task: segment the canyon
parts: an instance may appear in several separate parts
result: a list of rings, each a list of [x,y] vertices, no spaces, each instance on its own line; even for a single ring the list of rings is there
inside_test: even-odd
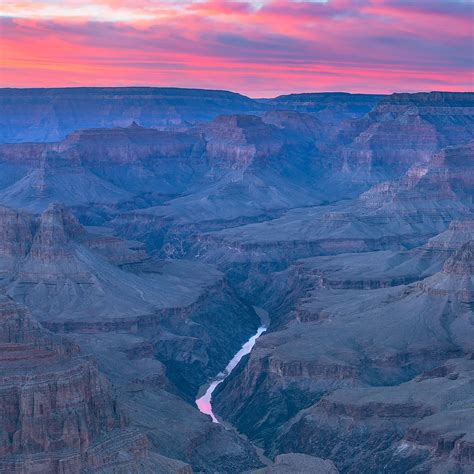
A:
[[[0,89],[0,472],[11,473],[323,473],[471,473],[474,469],[474,93],[441,92],[382,95],[333,93],[294,94],[268,99],[253,99],[226,91],[162,88],[74,88],[66,89]]]

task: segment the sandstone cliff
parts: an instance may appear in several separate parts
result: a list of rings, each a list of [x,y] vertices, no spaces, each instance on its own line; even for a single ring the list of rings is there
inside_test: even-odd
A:
[[[121,413],[111,392],[109,384],[99,372],[93,360],[80,354],[77,346],[51,334],[33,320],[26,309],[17,305],[7,297],[0,295],[0,415],[2,430],[0,445],[0,471],[5,472],[83,472],[87,470],[109,469],[113,472],[125,472],[130,469],[137,469],[143,459],[147,456],[148,440],[137,431],[126,427],[126,421]]]

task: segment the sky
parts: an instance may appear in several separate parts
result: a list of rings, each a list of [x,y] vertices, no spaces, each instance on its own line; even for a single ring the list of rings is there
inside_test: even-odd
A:
[[[438,90],[473,91],[474,41],[474,3],[470,0],[150,0],[0,0],[0,87],[134,86],[166,86],[232,90],[254,97],[269,97],[292,92],[337,91],[382,93]]]

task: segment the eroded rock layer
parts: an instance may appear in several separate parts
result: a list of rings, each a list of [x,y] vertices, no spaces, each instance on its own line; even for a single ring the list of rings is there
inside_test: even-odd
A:
[[[6,296],[0,296],[0,420],[1,424],[0,467],[1,472],[79,472],[109,468],[122,473],[129,469],[137,469],[147,456],[148,440],[143,434],[129,428],[110,390],[109,384],[99,372],[93,360],[81,354],[76,345],[51,334],[33,320],[26,309],[19,306]]]
[[[4,472],[205,473],[424,472],[463,474],[473,472],[473,277],[474,101],[472,93],[427,93],[384,96],[341,94],[298,94],[257,101],[230,92],[147,88],[82,88],[59,90],[0,90],[0,248],[0,307],[0,469]],[[254,306],[268,310],[271,322],[252,350],[213,393],[212,408],[225,426],[198,411],[195,402],[261,324]]]

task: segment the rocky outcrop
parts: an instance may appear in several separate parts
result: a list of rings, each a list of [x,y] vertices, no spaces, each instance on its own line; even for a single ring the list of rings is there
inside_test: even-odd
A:
[[[308,113],[329,124],[334,125],[344,120],[358,118],[370,111],[384,96],[379,95],[334,93],[297,94],[278,97],[274,99],[255,101],[244,96],[226,91],[166,88],[136,88],[80,88],[58,89],[4,89],[0,91],[0,104],[3,118],[1,142],[51,141],[64,138],[67,134],[79,128],[101,128],[125,127],[136,122],[144,127],[163,128],[185,128],[193,123],[211,120],[220,114],[229,114],[254,112],[261,113],[268,110],[284,110]]]
[[[33,241],[33,235],[35,228],[35,222],[33,216],[28,215],[2,206],[0,209],[0,254],[3,259],[10,257],[20,257],[25,255],[31,246]]]
[[[449,361],[444,365],[396,387],[383,387],[338,390],[326,396],[311,408],[303,411],[283,428],[274,445],[280,451],[297,449],[313,455],[330,456],[342,472],[375,471],[383,464],[388,472],[415,471],[445,472],[454,469],[464,474],[472,470],[473,460],[468,451],[472,448],[472,410],[468,407],[472,399],[472,393],[469,388],[472,382],[472,360],[460,359]]]
[[[471,243],[467,242],[448,259],[442,270],[416,284],[376,289],[335,289],[325,284],[324,271],[339,262],[334,257],[312,259],[305,264],[320,264],[323,276],[314,275],[313,288],[303,287],[300,299],[295,301],[296,310],[274,321],[270,331],[259,339],[248,360],[225,380],[215,392],[214,410],[242,431],[274,453],[297,451],[338,461],[343,470],[349,469],[344,462],[345,447],[354,446],[361,450],[361,465],[368,460],[364,456],[377,456],[404,436],[410,426],[418,420],[431,416],[436,412],[429,403],[423,404],[410,399],[396,404],[387,394],[368,405],[363,403],[360,393],[378,393],[380,386],[393,386],[393,392],[403,394],[407,383],[419,374],[432,370],[452,357],[468,357],[473,352]],[[281,444],[272,445],[275,432],[287,422],[292,430],[281,435]],[[355,275],[363,256],[337,257],[348,266],[353,261]],[[348,397],[343,405],[338,405],[330,393],[339,388]],[[374,269],[385,261],[374,253],[365,263]],[[338,440],[346,428],[353,438],[331,448],[333,440]],[[381,419],[401,418],[396,428],[390,430]],[[302,414],[314,412],[312,406],[322,414],[317,420]],[[414,259],[412,270],[419,268],[419,260]],[[294,417],[304,419],[301,423],[290,421]],[[364,425],[366,417],[371,419],[370,424]],[[313,439],[308,445],[302,440]],[[387,462],[381,457],[376,463]]]
[[[4,426],[12,430],[11,434],[7,431],[0,443],[1,456],[0,467],[1,472],[30,472],[34,469],[50,472],[81,472],[85,470],[116,473],[135,472],[177,472],[185,474],[192,472],[191,464],[199,471],[220,470],[235,472],[258,467],[260,463],[252,447],[236,435],[214,424],[189,404],[163,389],[177,391],[167,378],[166,369],[156,359],[156,347],[150,339],[149,330],[145,329],[141,335],[124,332],[115,332],[69,335],[77,340],[84,349],[84,354],[94,354],[117,389],[121,407],[111,394],[109,384],[99,373],[93,359],[80,353],[77,345],[47,331],[29,317],[28,312],[4,297],[0,306],[0,363],[2,376],[0,380],[0,417]],[[204,318],[209,318],[210,308],[203,306],[200,324],[205,324]],[[213,354],[209,370],[218,370],[213,368],[221,354]],[[151,445],[143,435],[144,431],[150,436]],[[217,332],[223,341],[230,339]],[[209,297],[215,303],[216,294]],[[236,332],[229,326],[234,338]]]
[[[470,93],[447,93],[434,92],[414,94],[394,94],[385,98],[365,117],[345,124],[338,136],[338,141],[348,143],[339,150],[342,161],[342,171],[355,174],[365,180],[372,174],[382,174],[390,177],[404,172],[415,163],[428,161],[434,153],[447,146],[463,144],[474,138],[474,95]]]
[[[464,275],[474,275],[474,241],[472,240],[465,244],[452,255],[446,262],[442,270],[447,274]]]
[[[90,249],[97,252],[106,257],[108,261],[114,265],[132,268],[142,265],[150,259],[148,252],[144,243],[137,241],[130,241],[122,239],[113,235],[102,235],[92,231],[83,241],[85,246]]]
[[[77,205],[91,203],[109,203],[129,199],[131,194],[118,188],[109,182],[101,179],[82,166],[79,160],[72,158],[66,154],[62,154],[54,151],[46,151],[41,153],[36,165],[26,176],[0,192],[0,201],[8,206],[38,212],[44,210],[49,204],[57,201]]]
[[[127,241],[112,237],[89,233],[63,205],[53,203],[37,220],[26,214],[5,213],[3,237],[5,249],[13,249],[10,239],[24,236],[26,240],[15,253],[11,251],[0,260],[5,268],[5,278],[1,283],[9,294],[19,301],[31,307],[34,314],[47,328],[56,332],[106,332],[125,331],[145,335],[154,349],[154,355],[164,362],[168,370],[168,376],[188,397],[192,397],[206,380],[223,368],[234,353],[258,325],[258,318],[252,308],[242,302],[228,284],[223,275],[211,266],[192,262],[158,262],[149,258],[144,248],[139,246],[140,253],[136,255],[128,251]],[[19,233],[18,222],[28,229],[30,233]],[[28,227],[29,218],[35,223]]]
[[[474,152],[474,142],[472,141],[465,145],[446,148],[441,152],[434,155],[428,163],[411,167],[399,181],[380,183],[362,195],[361,199],[369,206],[380,207],[390,202],[401,207],[401,211],[409,205],[421,211],[426,207],[436,206],[440,203],[444,204],[453,201],[470,202],[474,180],[472,167]],[[417,205],[413,206],[415,201]]]
[[[111,393],[109,384],[99,372],[95,363],[89,358],[81,355],[77,346],[50,334],[31,318],[28,312],[4,296],[0,296],[0,415],[2,430],[0,445],[0,472],[29,472],[33,469],[43,472],[83,472],[87,470],[111,469],[115,472],[121,472],[120,467],[134,469],[147,454],[149,440],[137,431],[126,427],[126,422]]]
[[[305,156],[301,156],[302,151],[311,152],[311,146],[316,137],[312,137],[304,125],[296,126],[296,120],[286,119],[279,114],[274,113],[265,116],[263,119],[257,116],[245,115],[221,116],[209,123],[200,126],[198,130],[203,134],[207,143],[207,155],[211,166],[235,169],[245,169],[252,165],[257,168],[272,164],[275,166],[295,166],[285,159],[291,153],[294,159],[298,160],[298,165],[308,166],[311,162]],[[318,124],[313,124],[311,128],[316,128]],[[299,117],[302,123],[305,117]],[[293,150],[296,146],[297,150]]]
[[[328,127],[327,123],[323,122],[312,115],[304,113],[282,110],[273,110],[263,114],[262,119],[265,123],[273,125],[281,129],[285,129],[301,137],[306,137],[307,140],[313,141],[317,144],[325,139],[325,133]]]
[[[447,230],[440,234],[430,239],[426,244],[426,248],[430,250],[443,251],[451,252],[458,249],[458,248],[469,240],[473,234],[474,230],[474,220],[470,219],[459,221],[455,220],[450,223]]]
[[[267,212],[353,197],[373,183],[398,176],[419,161],[425,162],[444,146],[467,142],[472,136],[472,96],[447,94],[410,97],[409,101],[421,103],[417,106],[392,104],[396,97],[386,98],[365,118],[353,121],[337,136],[311,114],[292,110],[275,110],[273,106],[253,103],[265,109],[252,116],[247,108],[240,114],[212,116],[213,120],[182,131],[157,131],[144,121],[111,124],[109,129],[76,129],[60,142],[35,144],[5,144],[0,146],[0,168],[5,167],[5,187],[0,194],[0,203],[39,212],[56,199],[72,206],[93,206],[88,210],[84,209],[85,217],[91,220],[96,207],[102,207],[102,221],[121,210],[155,206],[178,196],[157,212],[174,220],[182,219],[234,221],[240,217],[263,215]],[[347,96],[349,102],[367,101],[367,97]],[[81,93],[93,96],[101,90],[89,89]],[[196,91],[181,91],[183,95],[200,96]],[[421,123],[418,128],[410,122],[412,116]],[[162,91],[164,96],[177,98],[169,91]],[[421,105],[425,100],[431,103],[429,107]],[[135,90],[139,97],[144,90]],[[120,102],[120,93],[113,99]],[[332,98],[326,105],[331,108]]]
[[[21,310],[0,324],[8,336],[0,345],[0,412],[8,433],[0,437],[3,472],[28,472],[39,465],[42,471],[161,472],[308,472],[335,472],[333,461],[342,472],[411,471],[472,472],[472,296],[473,127],[472,94],[432,93],[384,97],[338,94],[306,94],[256,102],[231,93],[134,88],[22,92],[31,99],[30,117],[15,123],[15,113],[5,119],[4,135],[19,141],[20,133],[40,139],[39,113],[55,142],[0,144],[0,200],[12,208],[0,208],[0,288],[31,309],[41,326]],[[272,320],[266,333],[214,393],[213,410],[248,438],[217,424],[196,409],[195,399],[259,326],[253,304],[268,310]],[[10,100],[6,109],[16,111],[23,100]],[[6,105],[1,97],[17,95],[17,91],[0,92],[0,109]],[[274,462],[256,451],[255,441]],[[114,394],[101,374],[105,374],[114,385]],[[63,106],[75,112],[63,117]],[[57,335],[66,332],[70,343]]]
[[[474,241],[471,240],[460,247],[445,263],[442,271],[420,282],[418,286],[425,291],[432,295],[443,296],[449,295],[463,300],[470,304],[474,297]]]
[[[376,185],[364,193],[356,200],[331,205],[293,209],[284,213],[281,217],[267,221],[200,235],[191,252],[211,261],[227,264],[258,262],[278,262],[285,263],[310,256],[413,248],[424,244],[429,238],[446,230],[452,220],[467,221],[472,219],[472,205],[474,141],[467,144],[448,148],[434,155],[428,163],[410,168],[402,178]]]

